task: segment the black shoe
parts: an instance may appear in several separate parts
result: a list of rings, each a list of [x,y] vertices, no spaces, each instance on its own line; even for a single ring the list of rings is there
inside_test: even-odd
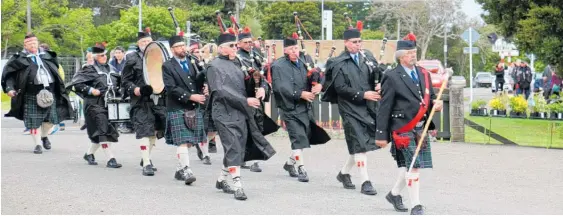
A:
[[[237,188],[234,194],[234,198],[238,200],[246,200],[247,198],[247,197],[244,192],[242,188],[238,188],[238,190]]]
[[[211,165],[212,164],[210,160],[210,157],[209,156],[205,156],[203,159],[203,164],[207,165]]]
[[[394,196],[393,196],[391,192],[389,192],[386,197],[386,200],[391,203],[394,207],[395,210],[399,212],[406,212],[409,210],[405,207],[404,207],[402,200],[402,198],[400,195]]]
[[[79,129],[81,130],[85,130],[87,127],[87,125],[85,124]]]
[[[290,165],[286,163],[284,163],[283,169],[287,171],[288,172],[290,177],[298,177],[298,175],[295,169],[294,165]]]
[[[157,169],[158,168],[154,167],[152,160],[152,158],[150,161],[152,169],[154,170],[152,171],[157,171]],[[143,159],[141,159],[140,166],[143,167],[144,161],[143,163]]]
[[[146,176],[154,176],[154,170],[151,164],[148,165],[144,167],[143,168],[142,174]]]
[[[344,188],[349,189],[355,189],[355,185],[352,183],[350,174],[342,174],[340,171],[339,174],[337,176],[337,180],[343,184]]]
[[[366,181],[362,184],[361,189],[361,193],[368,195],[376,195],[377,193],[375,189],[373,187],[370,181],[368,181],[370,180]]]
[[[258,162],[256,162],[250,166],[250,171],[253,172],[262,172],[262,169],[259,167]]]
[[[189,168],[186,166],[184,169],[184,180],[186,185],[190,185],[194,182],[196,181],[196,177],[194,175],[191,171],[188,171]]]
[[[235,192],[230,186],[225,179],[221,181],[217,181],[216,184],[216,188],[220,190],[223,190],[224,193],[230,194],[234,194]]]
[[[205,159],[204,158],[203,154],[199,145],[196,145],[197,153],[198,158],[201,160]]]
[[[210,143],[209,141],[209,153],[217,153],[217,148],[214,142],[213,141],[213,146],[211,141]]]
[[[422,205],[418,205],[414,206],[411,210],[411,215],[423,215],[424,213],[424,211]]]
[[[51,144],[47,137],[42,137],[41,140],[42,140],[43,146],[46,150],[50,150],[51,148]]]
[[[247,166],[246,163],[243,163],[243,165],[241,165],[241,169],[250,169],[250,166]]]
[[[98,164],[95,160],[95,158],[93,154],[88,154],[90,155],[85,154],[83,157],[85,161],[86,160],[87,161],[89,165],[98,165]]]
[[[305,170],[303,165],[302,165],[298,167],[298,181],[303,182],[308,182],[309,180],[306,170]]]
[[[42,154],[42,149],[41,145],[36,145],[36,146],[34,150],[34,154]]]
[[[107,163],[107,167],[112,168],[118,168],[122,167],[122,164],[117,163],[115,158],[111,158]]]
[[[174,179],[175,178],[177,180],[184,181],[184,170],[182,169],[178,170],[175,173]]]

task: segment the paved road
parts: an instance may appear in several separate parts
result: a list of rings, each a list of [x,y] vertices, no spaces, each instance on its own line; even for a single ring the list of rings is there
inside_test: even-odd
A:
[[[304,155],[311,179],[310,183],[301,183],[287,176],[281,167],[290,152],[288,138],[268,137],[279,153],[269,161],[262,163],[264,173],[242,172],[243,185],[249,198],[244,203],[214,189],[214,182],[219,173],[221,151],[212,155],[213,165],[209,166],[193,160],[192,165],[198,181],[192,187],[172,179],[176,163],[174,147],[168,146],[159,141],[154,153],[154,163],[160,170],[152,177],[142,176],[139,160],[138,142],[130,135],[122,135],[120,144],[114,148],[118,161],[124,165],[119,169],[107,169],[102,163],[107,160],[101,149],[96,156],[101,165],[89,167],[81,157],[89,144],[85,133],[73,125],[51,137],[53,149],[40,155],[34,155],[30,136],[21,134],[23,124],[15,120],[2,118],[2,190],[2,214],[405,214],[395,212],[384,198],[396,179],[394,163],[387,149],[369,153],[368,169],[379,195],[367,196],[359,192],[360,181],[357,170],[353,170],[352,176],[358,190],[346,190],[334,179],[347,156],[345,143],[341,140],[334,140],[325,145],[306,150]],[[421,199],[429,214],[563,214],[562,204],[563,172],[561,162],[563,151],[505,146],[440,143],[433,145],[435,169],[423,171],[422,179]],[[402,192],[408,204],[408,194],[406,190]],[[192,151],[192,159],[196,157]]]
[[[487,103],[494,97],[494,93],[492,93],[491,88],[473,88],[473,101],[479,100],[483,100],[487,102]],[[469,88],[464,88],[464,98],[465,112],[470,112],[471,108],[470,101],[470,95],[471,89]]]

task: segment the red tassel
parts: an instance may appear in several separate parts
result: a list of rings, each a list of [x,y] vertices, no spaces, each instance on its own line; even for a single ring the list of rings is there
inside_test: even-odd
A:
[[[298,38],[299,40],[299,37],[297,33],[295,32],[293,32],[292,37],[292,38],[297,40]]]
[[[184,37],[184,32],[182,31],[181,30],[178,34],[178,36]]]
[[[408,40],[416,42],[416,37],[412,32],[408,34],[402,39],[404,40]]]
[[[251,29],[247,26],[243,29],[243,33],[250,33],[251,31]]]
[[[227,31],[229,34],[237,35],[235,30],[231,27],[232,28],[228,28]]]
[[[359,29],[357,30],[361,32],[363,29],[363,22],[358,20],[356,26],[356,28]]]

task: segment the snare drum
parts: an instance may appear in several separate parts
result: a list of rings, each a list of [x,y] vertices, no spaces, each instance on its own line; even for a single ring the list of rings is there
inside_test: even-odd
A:
[[[108,101],[107,105],[108,111],[108,120],[111,122],[126,122],[130,120],[130,116],[129,114],[130,108],[131,106],[129,101],[127,100],[111,100],[113,101]]]

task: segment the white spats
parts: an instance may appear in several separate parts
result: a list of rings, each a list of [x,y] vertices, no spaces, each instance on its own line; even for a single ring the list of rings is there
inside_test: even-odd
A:
[[[242,184],[240,178],[240,166],[231,166],[229,167],[228,168],[229,172],[231,175],[233,180],[233,184],[236,189],[242,188]]]
[[[41,128],[41,137],[48,137],[46,136],[50,133],[49,132],[53,126],[54,125],[48,122],[43,122],[40,128]]]
[[[399,167],[398,171],[398,177],[396,182],[394,186],[391,191],[392,195],[395,196],[399,195],[406,185],[405,177],[406,171],[406,167]]]
[[[221,181],[226,180],[226,179],[229,174],[229,170],[223,165],[221,171],[221,172],[219,176],[218,181]]]
[[[30,129],[30,135],[31,135],[35,145],[42,145],[41,135],[39,134],[39,130],[41,129]]]
[[[101,145],[101,146],[104,151],[104,152],[108,158],[109,159],[114,158],[114,156],[112,152],[110,147],[111,147],[109,143],[104,143],[102,144]]]
[[[409,197],[411,201],[411,206],[413,207],[420,204],[419,193],[420,188],[420,184],[419,173],[417,172],[410,172],[412,173],[406,175],[406,183],[408,187],[409,195]]]
[[[298,166],[300,166],[304,165],[303,159],[302,156],[302,149],[294,149],[296,150],[292,150],[292,156],[295,160]]]
[[[100,144],[95,143],[91,143],[86,153],[87,155],[94,154],[95,154],[95,152],[99,149],[100,145]]]
[[[141,154],[143,161],[143,166],[147,166],[150,165],[150,153],[148,147],[150,145],[150,141],[149,138],[142,138],[141,141],[140,146]]]
[[[157,139],[156,136],[153,136],[149,137],[149,147],[148,145],[149,151],[149,159],[151,154],[152,154],[152,150],[155,146],[156,140]]]
[[[190,165],[189,162],[190,162],[189,157],[189,151],[187,146],[178,146],[177,149],[177,154],[179,158],[179,162],[180,162],[182,168],[183,168]]]
[[[359,153],[354,155],[354,158],[356,165],[358,168],[359,169],[362,180],[361,181],[362,183],[369,180],[367,169],[367,157],[365,153]]]
[[[341,173],[344,174],[348,174],[354,165],[355,164],[355,160],[354,155],[350,155],[344,166],[341,170]]]

